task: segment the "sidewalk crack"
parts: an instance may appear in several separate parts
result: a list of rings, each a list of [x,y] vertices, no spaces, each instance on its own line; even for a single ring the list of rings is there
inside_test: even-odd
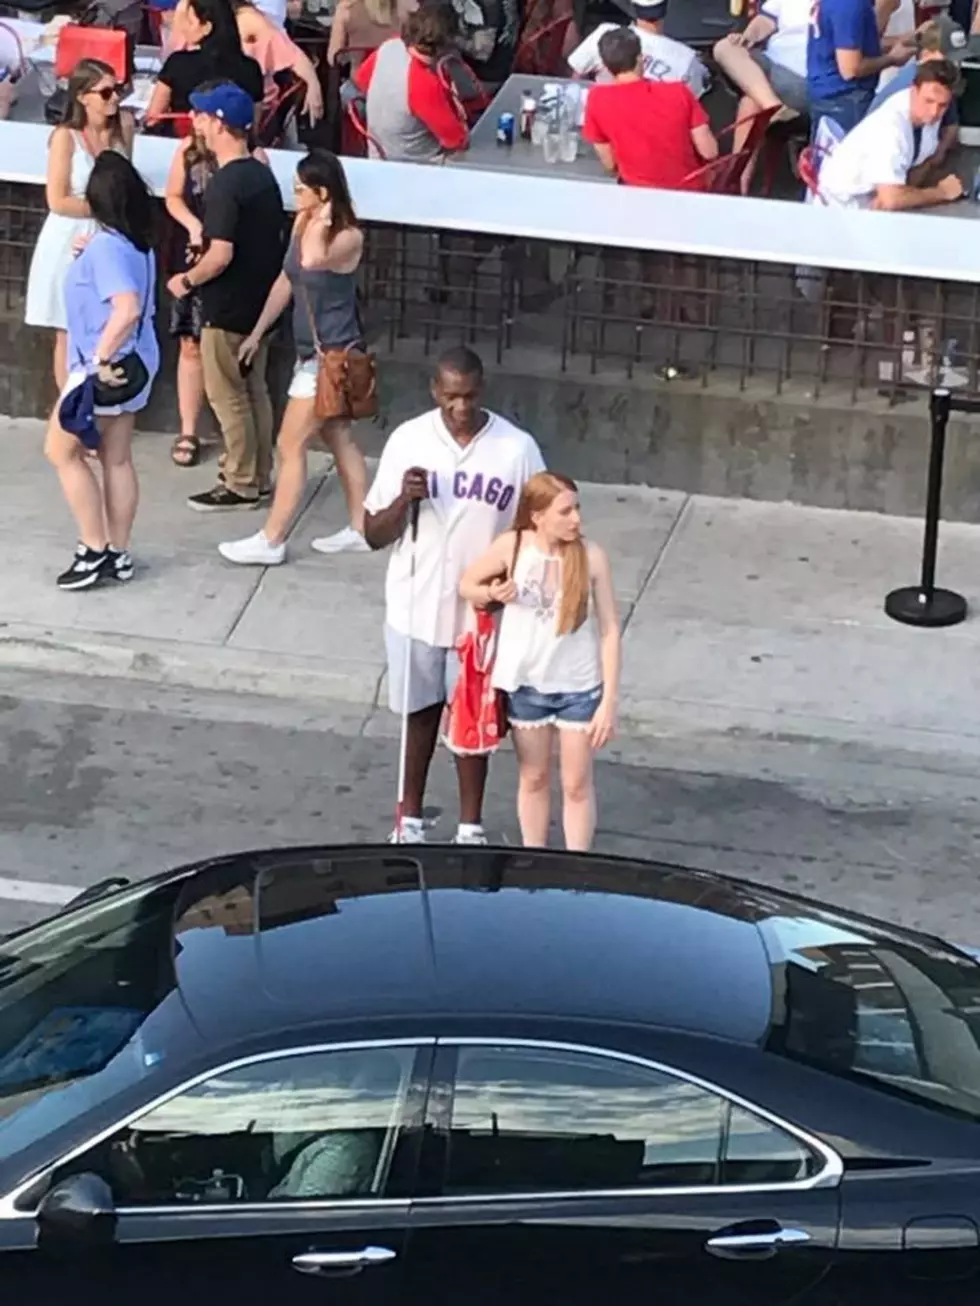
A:
[[[222,647],[228,647],[246,613],[257,595],[268,572],[269,567],[262,567],[250,592],[235,617],[222,642]]]
[[[624,636],[642,598],[657,576],[675,536],[682,522],[688,514],[695,496],[687,493],[681,506],[667,532],[662,545],[642,582],[636,598],[629,606],[621,626],[621,632]]]

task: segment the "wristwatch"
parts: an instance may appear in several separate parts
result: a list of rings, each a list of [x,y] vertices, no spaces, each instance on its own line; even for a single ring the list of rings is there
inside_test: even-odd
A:
[[[105,365],[105,361],[97,354],[93,356],[92,363],[93,368],[97,371],[101,369]]]
[[[190,282],[189,277],[185,274],[183,274],[181,280],[182,285],[186,293],[191,293],[195,288],[194,284]]]

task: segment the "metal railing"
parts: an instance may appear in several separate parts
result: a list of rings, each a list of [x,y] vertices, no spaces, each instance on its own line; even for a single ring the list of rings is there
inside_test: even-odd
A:
[[[894,405],[938,382],[980,394],[980,288],[970,284],[789,267],[780,264],[554,244],[512,238],[369,224],[362,288],[368,326],[376,343],[394,354],[406,349],[427,354],[461,341],[477,345],[496,363],[548,373],[689,381],[706,389],[731,387],[763,396],[783,393],[809,400],[825,395],[852,402],[881,398]],[[11,324],[22,319],[30,256],[46,209],[41,188],[4,181],[0,185],[0,316]]]

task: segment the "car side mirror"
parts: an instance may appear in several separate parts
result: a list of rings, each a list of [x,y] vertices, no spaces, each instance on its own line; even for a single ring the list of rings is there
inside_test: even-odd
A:
[[[115,1241],[117,1218],[112,1191],[104,1179],[93,1173],[77,1173],[62,1179],[49,1189],[41,1201],[37,1212],[38,1246],[90,1249],[109,1246]]]

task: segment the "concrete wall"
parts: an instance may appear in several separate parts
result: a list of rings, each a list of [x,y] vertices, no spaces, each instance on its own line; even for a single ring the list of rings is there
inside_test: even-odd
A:
[[[853,405],[825,394],[818,398],[738,390],[716,380],[664,382],[642,376],[560,373],[558,356],[541,352],[525,370],[489,367],[488,403],[536,434],[552,464],[574,477],[605,482],[648,484],[694,492],[913,515],[923,508],[929,433],[924,396],[892,409],[882,400]],[[0,321],[0,413],[11,416],[45,416],[54,398],[47,337],[8,320]],[[430,404],[427,387],[432,363],[408,340],[390,358],[381,353],[383,411],[379,423],[361,433],[367,448],[375,453],[387,429]],[[980,446],[977,423],[959,420],[950,423],[944,508],[947,518],[980,522]],[[177,432],[173,347],[161,323],[165,354],[164,370],[143,425],[145,429]],[[273,350],[272,379],[280,403],[291,362],[288,348]]]

